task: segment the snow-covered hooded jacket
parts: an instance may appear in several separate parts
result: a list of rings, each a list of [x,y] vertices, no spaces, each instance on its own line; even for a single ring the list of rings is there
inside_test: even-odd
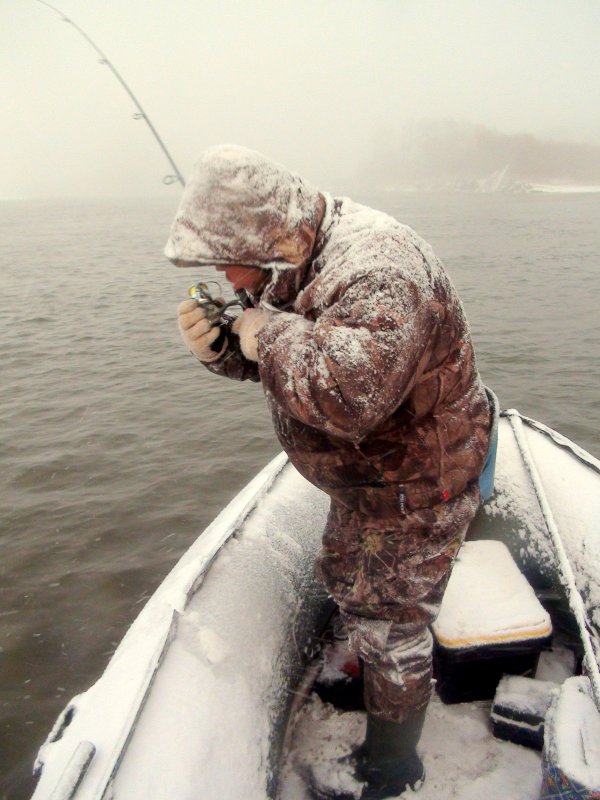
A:
[[[401,514],[450,500],[475,483],[481,473],[488,445],[490,417],[485,390],[479,378],[467,321],[451,281],[429,245],[408,227],[383,213],[319,191],[285,168],[250,150],[222,145],[203,153],[184,192],[165,252],[171,260],[211,264],[255,265],[271,270],[270,280],[255,303],[276,311],[258,334],[258,364],[245,359],[234,334],[221,358],[206,366],[210,371],[236,379],[261,380],[280,442],[299,471],[333,498],[333,503],[371,516]]]

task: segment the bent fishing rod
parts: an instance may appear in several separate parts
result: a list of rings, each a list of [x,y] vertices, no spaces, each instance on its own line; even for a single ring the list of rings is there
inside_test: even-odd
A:
[[[109,67],[113,74],[135,105],[138,110],[134,115],[134,119],[143,119],[146,123],[170,164],[175,174],[164,176],[163,181],[167,186],[178,181],[184,187],[185,182],[165,144],[135,95],[124,79],[106,55],[83,29],[56,7],[44,0],[36,0],[46,6],[59,15],[63,21],[69,23],[88,43],[100,57],[100,63]],[[199,282],[188,290],[189,296],[195,300],[205,311],[207,318],[214,324],[220,321],[224,325],[231,325],[235,318],[225,313],[229,307],[237,305],[243,309],[252,306],[247,292],[243,289],[236,291],[236,299],[228,302],[213,297],[207,283]],[[218,283],[210,281],[218,287],[220,295],[220,287]]]
[[[167,159],[174,173],[163,177],[163,181],[167,186],[178,181],[183,186],[185,186],[185,182],[170,153],[154,126],[135,95],[113,64],[105,54],[84,30],[57,8],[44,0],[38,0],[36,1],[48,7],[60,16],[64,22],[69,23],[88,43],[96,52],[100,57],[100,64],[108,66],[111,71],[135,105],[138,111],[133,115],[134,119],[143,119],[146,123]]]

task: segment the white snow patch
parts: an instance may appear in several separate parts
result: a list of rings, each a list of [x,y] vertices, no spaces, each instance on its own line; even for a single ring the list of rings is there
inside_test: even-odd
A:
[[[435,696],[430,703],[419,749],[425,765],[426,778],[417,795],[408,790],[401,796],[407,799],[415,797],[419,800],[507,800],[538,800],[541,781],[540,755],[532,750],[493,738],[490,728],[488,703],[445,705]],[[313,697],[297,718],[291,752],[283,774],[281,800],[308,800],[309,796],[301,776],[311,764],[331,765],[336,774],[344,773],[344,765],[336,764],[336,759],[347,754],[364,739],[365,715],[359,712],[341,713]]]
[[[369,362],[370,358],[368,347],[372,339],[372,332],[365,328],[351,328],[342,326],[332,327],[329,333],[328,352],[338,363],[344,364],[345,368],[357,368]]]
[[[230,648],[220,635],[209,627],[203,626],[199,626],[198,631],[198,640],[207,660],[211,664],[218,664],[224,660],[230,653]]]
[[[294,724],[294,732],[289,756],[282,773],[280,800],[303,800],[308,797],[303,777],[310,768],[315,774],[327,777],[327,785],[335,785],[359,796],[361,787],[360,783],[353,779],[348,765],[336,761],[347,755],[364,739],[366,728],[366,716],[358,712],[339,713],[331,705],[323,703],[316,695],[312,695],[299,712]]]
[[[528,186],[528,191],[558,194],[571,194],[594,193],[600,193],[600,186],[596,185],[564,185],[532,184]]]
[[[559,688],[555,682],[543,681],[522,676],[510,675],[504,675],[497,688],[494,700],[494,708],[509,709],[534,716],[542,720],[544,719],[554,692]],[[504,719],[503,715],[492,711],[492,719]],[[526,726],[523,722],[519,723],[515,720],[511,720],[511,724],[519,724]]]
[[[548,636],[552,630],[550,618],[537,599],[533,590],[514,562],[504,543],[493,541],[466,542],[461,549],[444,596],[439,616],[432,626],[435,636],[442,645],[455,648],[495,642],[516,641]]]
[[[552,646],[550,650],[543,650],[540,654],[535,676],[537,680],[548,681],[561,684],[568,678],[575,674],[575,656],[573,651],[553,641]]]
[[[545,740],[545,750],[550,762],[558,766],[571,779],[590,789],[600,790],[600,713],[596,708],[592,698],[589,680],[584,677],[573,677],[564,683],[560,693],[552,704],[548,713]]]
[[[349,642],[347,638],[343,640],[336,640],[324,649],[322,656],[323,664],[319,676],[319,682],[324,685],[331,685],[341,681],[347,681],[354,675],[358,675],[360,670],[358,658],[349,648]]]
[[[524,544],[522,556],[526,550],[536,557],[539,564],[547,564],[548,571],[555,571],[557,567],[557,559],[549,540],[547,530],[534,492],[524,466],[522,457],[518,448],[508,420],[501,419],[499,425],[499,439],[494,484],[494,496],[484,507],[484,513],[491,517],[500,517],[519,526],[517,533]]]
[[[591,616],[600,610],[600,537],[598,533],[598,520],[600,516],[600,475],[593,469],[587,467],[568,450],[556,446],[555,440],[535,430],[525,428],[526,437],[534,455],[547,501],[556,523],[562,544],[575,578],[577,588],[585,602],[587,613]],[[569,441],[555,435],[558,441]],[[597,461],[590,456],[591,462],[597,465]]]

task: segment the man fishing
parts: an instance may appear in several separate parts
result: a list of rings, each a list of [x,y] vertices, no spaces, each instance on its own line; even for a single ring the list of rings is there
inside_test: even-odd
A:
[[[338,604],[353,650],[363,662],[367,730],[365,742],[346,762],[362,786],[362,800],[381,800],[418,786],[425,776],[417,748],[431,691],[432,639],[429,627],[438,612],[451,567],[480,501],[478,482],[488,447],[491,411],[478,373],[468,326],[454,287],[429,245],[412,230],[383,213],[318,190],[287,169],[244,147],[220,146],[204,152],[188,182],[164,253],[177,266],[214,265],[238,291],[245,290],[251,306],[230,326],[211,322],[194,299],[179,305],[179,325],[185,345],[212,373],[239,380],[261,381],[279,440],[298,471],[330,496],[331,503],[318,568],[327,589]],[[315,775],[311,786],[317,797],[342,798],[356,796],[337,792]]]

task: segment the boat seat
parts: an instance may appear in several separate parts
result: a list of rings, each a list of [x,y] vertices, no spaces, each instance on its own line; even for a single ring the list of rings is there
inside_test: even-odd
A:
[[[550,643],[552,632],[551,618],[539,601],[530,585],[515,563],[506,545],[498,541],[482,540],[467,542],[461,547],[443,599],[440,612],[432,627],[434,638],[434,667],[437,689],[443,701],[449,703],[492,698],[503,674],[533,675],[541,650]]]

